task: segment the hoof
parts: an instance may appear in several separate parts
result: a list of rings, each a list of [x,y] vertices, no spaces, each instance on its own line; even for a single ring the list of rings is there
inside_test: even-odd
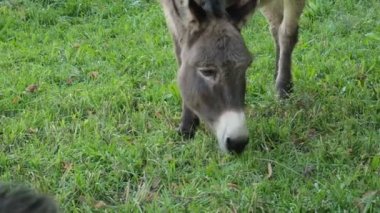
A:
[[[182,138],[187,140],[189,139],[193,139],[195,135],[195,131],[196,132],[194,128],[186,128],[182,127],[182,125],[177,128],[177,132]]]
[[[293,91],[293,83],[291,82],[287,83],[283,83],[279,82],[281,83],[277,83],[276,88],[278,96],[281,99],[287,99],[291,96],[290,95]]]

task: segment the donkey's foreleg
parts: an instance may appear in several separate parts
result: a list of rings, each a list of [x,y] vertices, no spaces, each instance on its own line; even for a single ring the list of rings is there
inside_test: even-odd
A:
[[[196,129],[199,125],[200,121],[198,117],[184,104],[183,105],[182,112],[181,123],[178,129],[178,133],[184,137],[184,138],[189,139],[194,137],[196,130]]]
[[[186,139],[190,139],[194,137],[196,130],[196,129],[199,125],[200,121],[198,117],[183,103],[182,110],[181,122],[179,127],[178,128],[178,132],[182,137]],[[181,66],[181,47],[179,41],[174,37],[173,36],[175,52],[177,60],[179,66]]]
[[[278,30],[278,34],[279,54],[278,65],[276,81],[276,89],[280,98],[287,98],[292,91],[292,76],[291,69],[292,53],[296,44],[298,40],[298,26],[299,18],[301,14],[304,7],[304,0],[284,0],[284,8],[283,19],[281,24]]]
[[[271,33],[274,41],[276,50],[275,71],[274,79],[276,79],[279,65],[280,50],[279,37],[279,29],[283,19],[283,3],[284,2],[275,0],[270,2],[270,1],[264,5],[263,5],[261,10],[263,14],[266,18],[269,24]]]
[[[297,26],[293,29],[280,27],[279,34],[279,47],[277,68],[276,75],[276,89],[278,94],[280,98],[287,98],[292,91],[293,84],[292,79],[291,67],[292,55],[293,50],[298,40],[298,28]]]

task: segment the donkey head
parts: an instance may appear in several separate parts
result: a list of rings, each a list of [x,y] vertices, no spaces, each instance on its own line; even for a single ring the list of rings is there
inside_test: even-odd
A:
[[[248,142],[248,132],[245,121],[244,109],[246,82],[246,71],[252,61],[252,57],[247,48],[240,33],[240,27],[243,20],[256,7],[256,1],[251,0],[244,5],[233,4],[226,7],[222,1],[216,0],[204,0],[198,3],[193,0],[189,0],[188,6],[189,12],[189,18],[187,26],[187,31],[183,43],[181,54],[181,65],[179,73],[179,83],[182,97],[185,105],[210,126],[217,138],[221,149],[225,151],[232,151],[240,153]]]

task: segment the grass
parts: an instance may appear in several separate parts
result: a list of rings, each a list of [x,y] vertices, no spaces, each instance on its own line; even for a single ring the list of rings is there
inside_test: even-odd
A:
[[[213,136],[203,125],[194,140],[184,141],[174,132],[180,118],[180,97],[176,83],[176,64],[171,41],[158,2],[146,0],[117,0],[108,2],[84,0],[2,0],[0,4],[0,181],[25,184],[55,197],[65,212],[191,211],[243,212],[250,211],[303,212],[307,211],[376,212],[380,210],[380,22],[380,4],[377,0],[358,1],[310,0],[301,20],[300,41],[294,54],[294,66],[295,92],[290,100],[280,102],[275,99],[273,76],[274,68],[274,48],[265,20],[259,12],[250,20],[243,33],[249,47],[256,57],[248,73],[247,111],[251,142],[242,156],[226,155],[220,152]]]

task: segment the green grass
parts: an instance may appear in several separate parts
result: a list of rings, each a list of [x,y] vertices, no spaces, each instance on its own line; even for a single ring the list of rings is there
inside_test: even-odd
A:
[[[248,73],[247,110],[251,142],[242,156],[227,155],[220,152],[214,137],[203,125],[194,140],[184,141],[176,134],[175,129],[180,119],[180,97],[176,82],[176,62],[162,12],[157,2],[146,0],[117,0],[108,2],[84,0],[2,0],[0,4],[0,181],[25,184],[55,197],[65,212],[105,212],[152,211],[173,212],[186,210],[191,212],[272,211],[281,212],[330,211],[377,212],[380,208],[380,22],[380,3],[375,0],[359,1],[310,0],[301,21],[300,41],[294,54],[294,66],[295,92],[290,100],[280,102],[275,98],[273,77],[274,69],[274,48],[265,20],[259,12],[250,20],[243,33],[249,47],[256,57]],[[32,84],[37,85],[37,90],[25,89]],[[268,165],[272,168],[273,174],[268,178]]]

